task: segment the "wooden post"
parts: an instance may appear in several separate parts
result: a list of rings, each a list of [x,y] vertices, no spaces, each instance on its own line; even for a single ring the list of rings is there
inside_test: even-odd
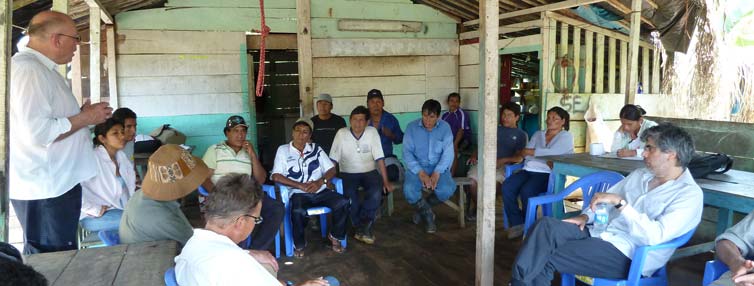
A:
[[[585,33],[585,50],[586,50],[585,54],[586,58],[585,65],[585,77],[583,93],[592,93],[593,89],[592,83],[593,71],[592,73],[593,67],[593,63],[594,51],[593,47],[594,41],[593,36],[593,32],[588,29]]]
[[[82,63],[81,50],[81,45],[78,45],[75,53],[71,63],[71,86],[72,92],[77,101],[80,107],[83,103],[84,94],[83,96],[82,76],[82,68],[81,61]]]
[[[116,47],[115,27],[112,25],[106,25],[107,57],[108,71],[107,69],[108,78],[109,96],[109,100],[110,106],[115,109],[119,107],[118,93],[117,86],[117,80]]]
[[[568,28],[568,24],[564,23],[561,23],[560,34],[560,43],[559,58],[563,58],[568,56],[568,45],[569,41]],[[560,80],[560,85],[557,89],[558,92],[562,92],[562,91],[567,89],[568,79],[567,73],[567,69],[558,68],[561,69]]]
[[[90,83],[90,99],[91,103],[97,103],[101,101],[101,94],[100,92],[101,88],[100,79],[101,53],[100,48],[101,40],[100,36],[101,32],[100,19],[100,9],[96,7],[90,7],[89,27],[90,31],[90,49],[89,53],[90,61],[90,71],[89,75]]]
[[[660,49],[657,48],[653,49],[652,66],[652,83],[651,94],[661,94],[660,88],[661,84],[660,79],[660,65],[661,57],[660,53],[661,53]]]
[[[573,63],[575,80],[573,84],[572,91],[574,93],[579,93],[580,87],[580,66],[581,62],[580,61],[581,39],[581,30],[578,26],[574,26],[573,39]]]
[[[596,39],[596,58],[595,63],[596,67],[595,76],[595,93],[604,93],[604,79],[605,57],[605,36],[601,34],[597,34]]]
[[[498,112],[499,66],[500,60],[498,42],[499,20],[499,0],[482,0],[479,5],[480,25],[480,77],[482,81],[482,91],[479,99],[481,116],[479,124],[480,131],[478,135],[478,141],[481,148],[478,172],[480,190],[494,190],[496,186],[496,152]],[[494,279],[495,213],[496,192],[483,191],[478,193],[477,202],[477,214],[479,218],[477,222],[476,251],[476,274],[475,285],[492,286]]]
[[[620,41],[620,74],[619,93],[626,94],[627,74],[628,69],[627,65],[628,47],[627,42],[623,41]]]
[[[628,51],[629,53],[629,79],[626,88],[626,95],[625,104],[634,104],[637,91],[638,70],[640,31],[640,21],[642,0],[632,0],[631,10],[632,10],[630,21],[631,20],[629,47]]]
[[[311,19],[310,0],[296,0],[297,22],[298,69],[299,77],[300,114],[304,117],[310,117],[314,114],[313,93],[312,64],[311,29]]]
[[[642,49],[641,47],[642,59],[642,82],[643,94],[647,94],[651,93],[650,86],[651,88],[650,81],[650,72],[649,53],[653,50],[643,47]]]
[[[616,39],[609,36],[608,41],[609,41],[608,48],[608,93],[615,93],[616,73]]]
[[[2,46],[2,52],[0,56],[0,93],[3,99],[0,103],[0,113],[3,114],[0,118],[0,128],[2,131],[0,141],[0,159],[2,162],[0,173],[0,182],[3,186],[0,186],[0,241],[5,242],[9,242],[8,226],[9,224],[9,180],[7,174],[9,167],[9,160],[7,160],[7,154],[9,154],[9,146],[8,142],[9,134],[9,84],[10,76],[9,72],[11,55],[11,45],[12,7],[11,0],[5,0],[0,3],[0,16],[3,16],[0,20],[0,26],[3,30],[0,34],[0,42]]]
[[[68,0],[53,0],[53,4],[51,10],[59,12],[66,14],[68,14]],[[57,69],[60,74],[65,78],[67,78],[67,65],[58,65]]]

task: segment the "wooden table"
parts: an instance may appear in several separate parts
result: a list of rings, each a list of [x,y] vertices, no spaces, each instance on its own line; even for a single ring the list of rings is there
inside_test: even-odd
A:
[[[178,246],[176,241],[159,241],[133,244],[123,244],[110,247],[88,248],[83,249],[30,255],[25,258],[26,263],[45,276],[51,285],[164,285],[164,274],[166,270],[174,265],[173,259],[177,254]]]
[[[705,178],[695,180],[704,192],[704,204],[718,207],[718,218],[716,230],[717,235],[721,234],[732,225],[733,212],[750,213],[754,208],[754,173],[732,170],[722,174],[709,175]],[[581,177],[599,171],[608,170],[627,175],[634,170],[645,166],[643,161],[620,159],[604,158],[583,153],[554,156],[544,156],[540,158],[553,162],[554,194],[564,190],[566,176]],[[686,248],[677,251],[675,257],[684,257],[708,251],[714,248],[714,241]],[[563,213],[562,201],[554,205],[553,210],[556,216],[561,217]]]

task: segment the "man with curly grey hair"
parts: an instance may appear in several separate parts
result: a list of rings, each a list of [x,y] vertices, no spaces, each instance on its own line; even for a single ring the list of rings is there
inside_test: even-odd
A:
[[[641,246],[665,243],[694,229],[701,220],[703,197],[701,188],[696,184],[687,166],[694,152],[693,140],[686,131],[670,124],[661,124],[646,130],[641,139],[645,144],[642,154],[646,168],[637,169],[606,192],[595,193],[588,208],[583,211],[581,215],[561,221],[550,217],[543,217],[533,226],[514,262],[511,285],[550,285],[554,272],[612,279],[626,279],[634,252]],[[647,257],[642,270],[643,276],[650,276],[665,264],[673,253],[674,249],[664,249],[651,252]],[[584,227],[595,220],[594,210],[598,204],[608,204],[609,217],[606,229],[601,231]],[[596,262],[601,267],[593,267]]]

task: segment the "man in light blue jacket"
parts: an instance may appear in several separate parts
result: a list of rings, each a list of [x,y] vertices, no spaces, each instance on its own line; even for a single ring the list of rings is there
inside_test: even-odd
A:
[[[416,212],[413,217],[413,222],[418,225],[422,219],[426,222],[426,233],[436,233],[435,216],[431,208],[450,198],[455,190],[456,186],[450,171],[454,157],[453,136],[450,126],[446,122],[439,120],[441,106],[438,101],[431,99],[424,102],[422,109],[422,117],[408,124],[403,142],[403,157],[407,166],[403,189],[405,197],[409,204],[416,208]],[[429,195],[422,197],[422,189],[430,190]]]

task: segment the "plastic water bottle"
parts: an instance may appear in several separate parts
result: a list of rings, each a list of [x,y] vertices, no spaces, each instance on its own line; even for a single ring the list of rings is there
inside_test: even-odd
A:
[[[609,219],[609,205],[605,203],[600,203],[596,205],[595,214],[594,225],[593,229],[596,233],[600,233],[605,231],[607,227]]]

